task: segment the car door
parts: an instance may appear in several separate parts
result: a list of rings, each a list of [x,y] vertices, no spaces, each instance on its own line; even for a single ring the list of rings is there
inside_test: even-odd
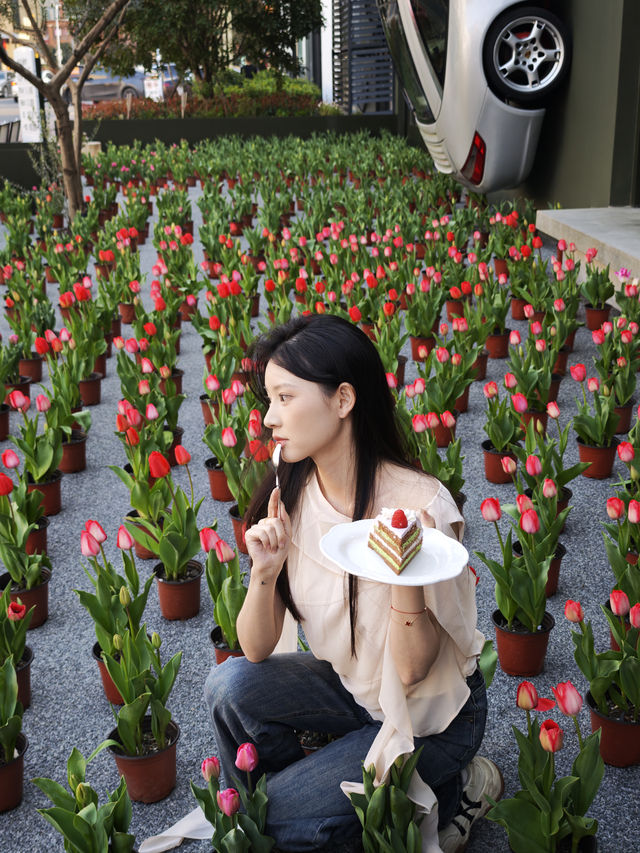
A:
[[[83,90],[83,99],[97,101],[102,100],[109,96],[109,88],[110,76],[103,68],[94,68],[84,85]]]

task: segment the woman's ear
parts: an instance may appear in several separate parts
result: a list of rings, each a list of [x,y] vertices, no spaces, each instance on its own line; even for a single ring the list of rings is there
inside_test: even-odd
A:
[[[344,418],[348,416],[354,407],[356,399],[356,394],[353,387],[350,383],[344,382],[339,385],[337,392],[338,406],[338,414],[340,418]]]

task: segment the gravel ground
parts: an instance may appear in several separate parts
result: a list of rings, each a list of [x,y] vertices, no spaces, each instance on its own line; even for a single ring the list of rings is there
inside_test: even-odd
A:
[[[50,616],[45,625],[29,634],[28,641],[35,654],[32,670],[32,707],[24,715],[24,729],[30,741],[25,760],[24,798],[20,807],[0,819],[2,853],[62,849],[60,837],[33,810],[48,805],[44,796],[29,780],[40,775],[64,781],[66,759],[74,745],[87,755],[107,736],[114,723],[90,651],[95,639],[93,626],[73,590],[89,587],[80,558],[80,533],[87,518],[96,518],[107,531],[106,553],[119,566],[115,535],[129,504],[125,488],[107,466],[124,463],[124,455],[114,432],[116,404],[121,395],[113,358],[102,386],[102,402],[95,409],[87,450],[87,471],[62,478],[63,512],[50,520],[49,551],[54,570],[50,588]],[[204,585],[200,616],[185,623],[167,623],[160,616],[155,588],[151,593],[145,618],[150,629],[160,632],[166,656],[183,649],[183,663],[169,704],[182,732],[178,747],[178,784],[168,799],[154,805],[133,804],[132,830],[140,840],[169,826],[195,806],[188,781],[199,781],[200,760],[216,751],[202,697],[203,682],[214,657],[208,634],[212,626],[212,606]],[[601,535],[605,500],[624,466],[617,460],[613,479],[601,482],[580,478],[572,483],[574,507],[561,540],[568,550],[562,565],[559,590],[547,605],[557,624],[551,634],[544,672],[533,680],[541,695],[550,696],[550,686],[570,678],[582,691],[586,686],[573,658],[569,626],[563,618],[564,601],[569,597],[581,600],[595,623],[598,647],[607,645],[604,616],[599,615],[598,603],[606,601],[612,582]],[[496,553],[495,535],[479,514],[479,505],[486,496],[513,501],[514,487],[489,485],[484,478],[480,444],[484,437],[484,401],[481,382],[471,386],[468,412],[460,417],[457,430],[465,455],[466,547]],[[202,527],[217,518],[220,535],[232,541],[228,506],[211,500],[203,462],[209,453],[201,440],[203,424],[199,401],[204,365],[198,336],[188,323],[183,328],[179,366],[185,371],[184,387],[187,397],[179,417],[185,430],[183,442],[194,458],[191,467],[197,494],[206,495],[199,518]],[[621,769],[607,767],[603,784],[590,813],[600,821],[598,837],[601,853],[630,853],[637,848],[628,828],[640,825],[639,768]],[[489,717],[482,751],[502,768],[508,795],[517,790],[516,751],[511,725],[525,726],[524,718],[515,706],[515,691],[520,679],[507,676],[498,669],[489,693]],[[503,828],[483,820],[474,830],[469,853],[500,853],[509,849]],[[480,629],[492,638],[491,612],[495,609],[492,577],[479,560],[471,558],[481,577],[477,591]],[[118,780],[113,758],[105,751],[90,764],[87,780],[100,792],[114,789]],[[590,360],[593,347],[589,332],[580,329],[570,363]],[[574,383],[566,377],[560,388],[559,401],[564,421],[574,409]],[[567,725],[566,747],[558,756],[559,771],[568,772],[576,741]],[[155,256],[150,242],[141,249],[143,269],[148,275]],[[501,380],[505,370],[503,361],[489,361],[487,378]],[[182,848],[190,853],[209,850],[210,843],[187,841]],[[577,460],[577,447],[571,440],[567,453],[570,462]],[[583,733],[590,729],[586,710],[580,716]],[[195,234],[200,223],[199,209],[194,205]],[[0,328],[4,336],[10,331],[2,316]],[[49,296],[57,298],[57,285],[49,285]],[[139,564],[143,578],[152,564]],[[200,245],[195,242],[196,260],[202,260]],[[509,322],[524,332],[526,323]],[[409,361],[408,381],[416,376]],[[189,190],[194,201],[199,190]],[[18,415],[11,415],[14,430]],[[174,474],[180,483],[184,472]]]

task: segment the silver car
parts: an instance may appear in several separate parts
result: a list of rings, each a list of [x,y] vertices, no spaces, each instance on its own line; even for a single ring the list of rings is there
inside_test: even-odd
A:
[[[418,127],[439,171],[450,174],[478,193],[516,186],[524,180],[532,167],[547,100],[565,79],[570,66],[571,46],[568,28],[555,14],[543,8],[499,0],[377,0],[389,47],[401,85],[414,112]]]

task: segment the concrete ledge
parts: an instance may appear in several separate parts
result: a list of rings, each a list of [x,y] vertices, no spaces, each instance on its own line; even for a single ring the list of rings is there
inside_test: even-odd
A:
[[[622,267],[629,269],[631,277],[640,277],[640,208],[624,207],[565,209],[555,210],[537,210],[536,223],[538,230],[556,240],[562,239],[576,244],[576,257],[584,261],[584,254],[587,249],[592,247],[598,250],[596,261],[603,267],[610,265],[611,280],[619,284],[614,272]]]

